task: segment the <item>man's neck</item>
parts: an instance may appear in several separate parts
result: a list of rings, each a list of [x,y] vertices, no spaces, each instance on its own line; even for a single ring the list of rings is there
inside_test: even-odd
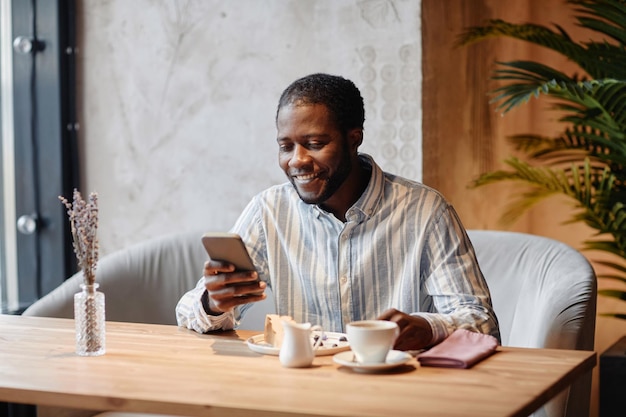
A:
[[[359,159],[355,166],[354,170],[346,180],[340,189],[329,199],[319,206],[323,209],[331,213],[342,222],[346,222],[346,213],[359,199],[366,189],[369,183],[371,176],[371,167]],[[350,193],[345,191],[350,189]]]

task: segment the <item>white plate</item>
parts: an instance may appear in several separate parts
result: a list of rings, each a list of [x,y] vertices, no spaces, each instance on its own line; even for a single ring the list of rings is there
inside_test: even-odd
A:
[[[332,355],[344,351],[349,350],[349,345],[345,333],[325,332],[326,339],[322,341],[322,345],[315,350],[315,356],[321,356]],[[258,335],[254,336],[247,339],[246,343],[251,350],[258,353],[279,356],[280,349],[273,346],[265,342],[263,333]],[[314,330],[313,335],[319,335],[319,332],[315,331]],[[311,342],[313,344],[313,338]]]
[[[387,355],[385,363],[359,363],[355,361],[353,352],[349,351],[338,353],[333,356],[333,361],[343,366],[349,367],[356,371],[369,372],[390,369],[404,364],[411,360],[412,356],[407,352],[395,350],[391,350]]]

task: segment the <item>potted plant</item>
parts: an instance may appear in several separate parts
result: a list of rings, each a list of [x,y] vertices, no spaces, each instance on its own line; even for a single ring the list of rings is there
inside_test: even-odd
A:
[[[578,42],[572,39],[564,29],[555,25],[554,29],[536,24],[515,24],[496,19],[487,21],[484,25],[469,28],[460,35],[458,45],[467,45],[492,38],[509,37],[525,41],[551,49],[565,56],[579,67],[581,74],[568,74],[539,62],[523,60],[498,63],[491,78],[500,84],[493,91],[493,101],[498,103],[497,109],[505,113],[535,97],[549,99],[553,110],[558,112],[563,129],[557,137],[550,137],[534,134],[519,134],[509,138],[516,150],[525,155],[523,159],[512,157],[505,160],[506,169],[482,173],[471,185],[477,187],[503,181],[518,181],[528,187],[503,215],[503,221],[511,222],[532,206],[550,196],[561,195],[567,196],[577,209],[568,222],[583,222],[596,231],[594,238],[584,242],[584,250],[600,251],[609,254],[609,260],[596,261],[611,272],[598,276],[626,283],[626,0],[596,0],[580,1],[570,0],[578,25],[590,31],[589,40]],[[626,291],[610,289],[598,291],[601,295],[626,300]],[[615,312],[606,315],[626,320],[626,313]]]

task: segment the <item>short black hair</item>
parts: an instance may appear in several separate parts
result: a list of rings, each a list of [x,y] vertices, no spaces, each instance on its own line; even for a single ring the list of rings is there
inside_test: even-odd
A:
[[[365,117],[364,112],[364,102],[359,90],[353,82],[340,76],[336,76],[322,73],[316,73],[301,78],[295,81],[286,88],[280,96],[276,116],[282,107],[292,104],[321,104],[326,106],[341,132],[346,135],[349,130],[356,128],[363,129]]]

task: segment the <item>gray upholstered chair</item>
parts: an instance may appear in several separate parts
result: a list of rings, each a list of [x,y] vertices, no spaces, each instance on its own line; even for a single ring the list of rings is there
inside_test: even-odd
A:
[[[597,285],[594,270],[583,255],[566,244],[547,238],[523,233],[470,230],[468,234],[473,243],[478,260],[491,292],[494,309],[499,320],[503,345],[516,347],[594,350]],[[592,375],[590,371],[575,384],[536,412],[534,416],[562,417],[589,416]]]
[[[176,324],[175,307],[179,299],[185,292],[194,287],[197,281],[202,275],[203,264],[208,258],[201,243],[201,232],[168,235],[144,241],[103,257],[99,261],[96,272],[96,281],[105,295],[106,319],[112,321],[164,324]],[[73,318],[73,295],[80,290],[79,286],[83,279],[82,272],[78,272],[54,290],[33,304],[24,311],[23,315],[68,318]]]
[[[596,297],[596,277],[590,264],[579,252],[564,244],[551,239],[522,233],[470,230],[468,233],[474,245],[479,263],[491,290],[494,308],[499,320],[503,345],[534,348],[552,348],[594,350]],[[201,232],[166,237],[140,244],[100,260],[98,271],[98,281],[106,295],[107,320],[175,324],[174,308],[181,295],[194,286],[200,275],[206,255],[200,243]],[[591,388],[591,372],[570,388],[536,412],[534,416],[563,417],[588,416]],[[72,298],[82,277],[78,274],[32,306],[23,314],[72,318]],[[275,311],[271,294],[266,301],[254,305],[244,317],[241,328],[261,330],[265,314]],[[138,414],[109,412],[101,417],[138,417]]]

